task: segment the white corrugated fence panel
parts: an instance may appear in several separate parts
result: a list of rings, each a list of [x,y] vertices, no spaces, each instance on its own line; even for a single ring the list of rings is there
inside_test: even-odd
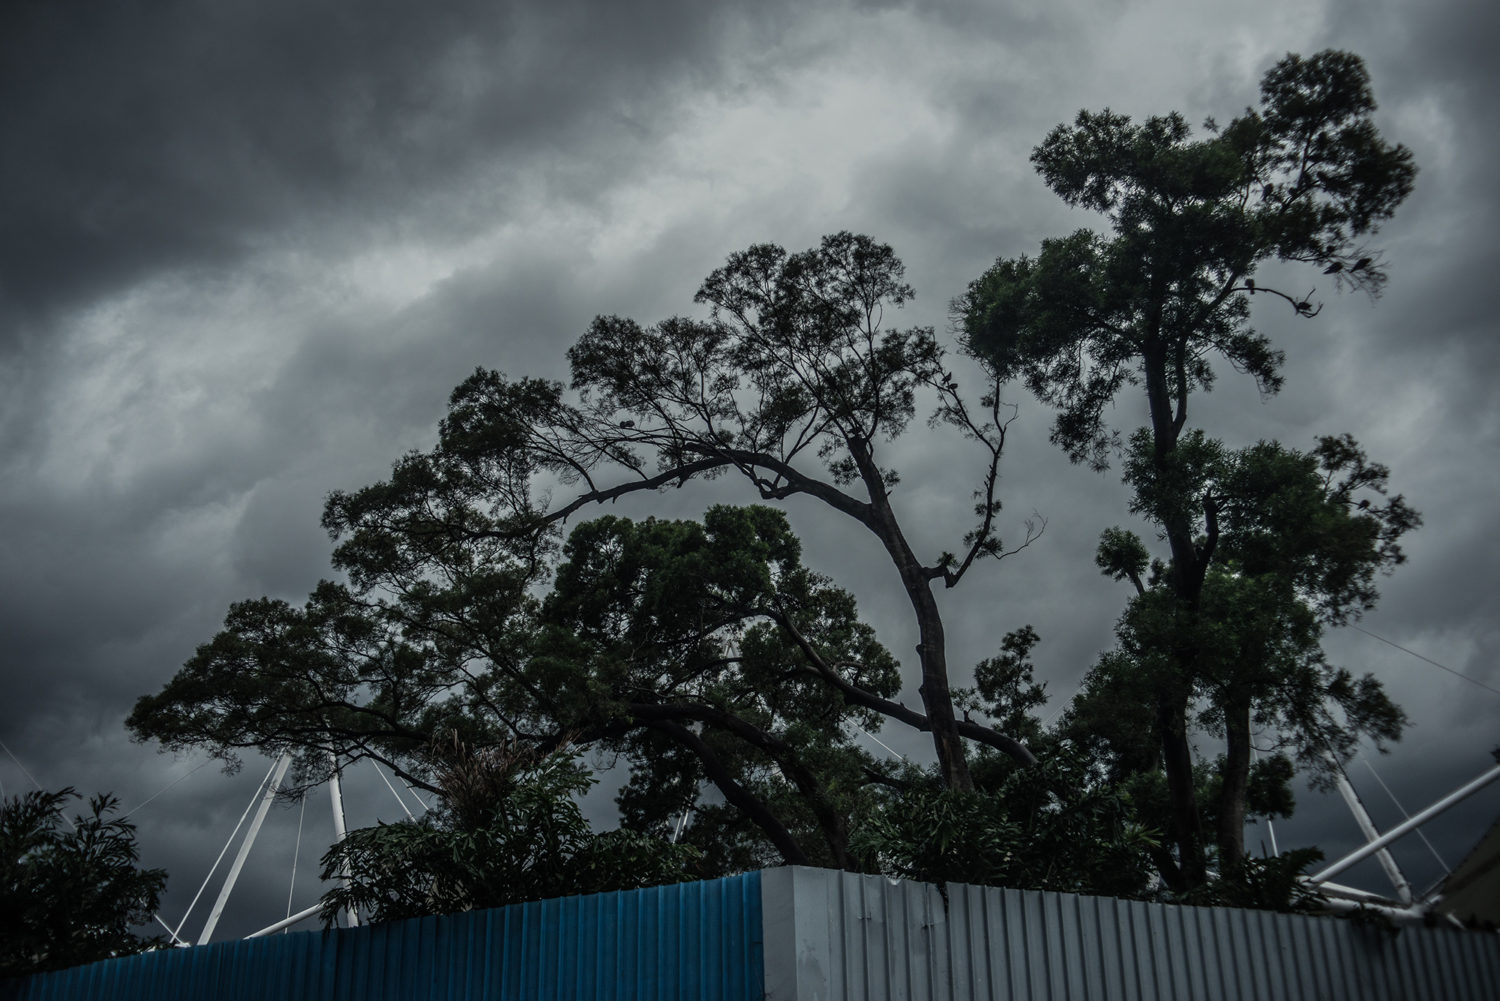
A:
[[[944,887],[817,869],[791,867],[762,873],[766,997],[775,1001],[1168,1001],[1306,999],[1325,1001],[1495,1001],[1500,998],[1500,936],[1445,928],[1387,928],[1333,918],[1163,904],[953,884]]]

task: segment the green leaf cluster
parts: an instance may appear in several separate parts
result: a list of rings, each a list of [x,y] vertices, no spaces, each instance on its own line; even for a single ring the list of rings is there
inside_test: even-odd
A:
[[[1266,74],[1259,106],[1196,139],[1183,117],[1174,113],[1137,123],[1118,113],[1081,111],[1072,126],[1058,125],[1034,151],[1031,160],[1047,184],[1067,203],[1107,215],[1113,235],[1084,230],[1043,242],[1038,256],[999,260],[954,302],[955,321],[972,352],[1058,410],[1051,437],[1072,458],[1103,469],[1119,441],[1105,418],[1109,406],[1124,387],[1144,380],[1168,410],[1152,414],[1153,422],[1180,421],[1190,392],[1212,388],[1216,354],[1271,394],[1282,387],[1284,354],[1248,325],[1251,295],[1283,298],[1299,315],[1316,315],[1312,295],[1254,284],[1259,265],[1276,260],[1317,265],[1335,284],[1377,293],[1387,280],[1376,253],[1363,243],[1411,192],[1416,172],[1409,149],[1385,143],[1374,126],[1369,77],[1361,61],[1350,53],[1325,51],[1306,59],[1290,54]]]
[[[352,831],[322,858],[322,878],[331,884],[322,901],[324,923],[331,926],[339,910],[353,908],[363,920],[375,922],[507,905],[546,898],[661,885],[697,877],[697,850],[626,829],[594,834],[576,801],[594,781],[565,750],[540,759],[518,748],[471,751],[455,741],[443,779],[445,809],[420,819]]]
[[[99,794],[88,800],[88,812],[65,820],[65,804],[79,795],[70,787],[57,792],[38,791],[5,798],[0,804],[0,978],[62,968],[139,952],[164,944],[160,937],[141,937],[132,930],[152,920],[168,877],[164,870],[139,868],[134,825],[124,818],[108,816],[118,808],[114,796]]]

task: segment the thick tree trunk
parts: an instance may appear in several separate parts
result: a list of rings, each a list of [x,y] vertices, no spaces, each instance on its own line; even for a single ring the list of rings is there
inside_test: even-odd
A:
[[[962,741],[957,728],[946,662],[945,633],[929,581],[923,581],[914,588],[908,587],[918,617],[919,635],[918,654],[922,672],[922,683],[919,689],[927,716],[932,722],[932,733],[945,785],[951,789],[971,791],[973,784]]]
[[[947,667],[945,633],[932,584],[901,535],[888,506],[882,505],[876,516],[887,522],[888,528],[880,534],[894,560],[915,613],[919,636],[917,648],[922,680],[918,690],[923,702],[925,713],[931,723],[934,743],[944,784],[949,789],[971,791],[973,784],[954,711]]]
[[[1220,866],[1239,860],[1244,855],[1244,830],[1251,758],[1250,723],[1250,705],[1248,699],[1231,697],[1224,707],[1227,744],[1227,752],[1218,807],[1217,842]]]
[[[917,648],[922,680],[919,691],[931,728],[940,771],[946,788],[965,791],[972,790],[973,783],[954,711],[947,667],[945,634],[936,599],[932,591],[933,580],[912,551],[899,526],[878,470],[866,448],[851,442],[851,453],[871,498],[871,517],[868,525],[881,541],[893,561],[915,613],[919,636]]]
[[[1157,721],[1169,793],[1171,832],[1178,850],[1177,878],[1181,884],[1173,888],[1180,891],[1194,888],[1206,882],[1207,874],[1200,817],[1194,784],[1191,746],[1186,733],[1186,699],[1170,696],[1158,698]],[[1171,874],[1163,873],[1165,879]]]
[[[1187,736],[1188,708],[1193,679],[1198,673],[1198,651],[1192,643],[1172,650],[1175,677],[1158,691],[1157,722],[1171,803],[1170,817],[1179,855],[1179,877],[1187,890],[1207,882],[1205,843],[1193,774],[1192,748]],[[1206,569],[1195,544],[1193,523],[1179,511],[1160,520],[1171,551],[1170,587],[1179,607],[1190,616],[1198,610]],[[1166,377],[1166,349],[1161,346],[1146,349],[1143,356],[1154,449],[1154,463],[1159,473],[1167,473],[1173,461],[1181,428],[1173,413],[1171,397]]]

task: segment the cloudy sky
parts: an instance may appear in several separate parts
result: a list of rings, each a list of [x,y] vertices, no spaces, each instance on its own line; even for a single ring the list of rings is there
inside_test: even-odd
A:
[[[919,294],[900,321],[946,328],[946,303],[998,256],[1015,256],[1091,220],[1067,210],[1033,174],[1026,157],[1049,128],[1085,107],[1227,119],[1256,99],[1259,76],[1283,53],[1345,47],[1368,60],[1386,136],[1410,146],[1421,169],[1416,191],[1382,235],[1392,283],[1380,302],[1319,289],[1327,308],[1311,322],[1259,301],[1254,322],[1289,353],[1287,389],[1268,401],[1229,372],[1195,418],[1234,443],[1273,438],[1304,448],[1320,433],[1353,432],[1427,520],[1365,629],[1498,689],[1500,350],[1491,306],[1497,262],[1495,8],[1478,0],[1285,2],[844,3],[528,0],[435,4],[303,0],[90,4],[22,1],[0,13],[0,671],[0,780],[7,795],[40,784],[115,791],[139,823],[144,860],[173,873],[162,916],[177,924],[268,765],[251,761],[237,777],[130,742],[121,723],[138,695],[158,690],[238,599],[268,594],[298,601],[327,571],[329,543],[317,524],[325,494],[374,482],[404,450],[430,442],[450,388],[477,366],[561,378],[566,348],[599,312],[652,320],[691,310],[697,283],[730,252],[767,240],[798,250],[839,229],[862,231],[894,246]],[[1104,646],[1126,595],[1090,561],[1099,530],[1128,520],[1118,478],[1069,467],[1045,442],[1050,415],[1016,389],[1020,415],[1002,473],[1009,533],[1034,511],[1048,519],[1045,537],[1021,555],[977,571],[943,599],[956,665],[989,654],[999,633],[1030,621],[1042,635],[1041,671],[1061,700]],[[1409,811],[1486,769],[1500,737],[1500,695],[1347,628],[1328,638],[1336,661],[1380,676],[1413,719],[1408,738],[1375,767]],[[917,433],[896,447],[903,513],[930,558],[961,537],[979,456]],[[862,534],[803,504],[791,509],[813,564],[849,585],[898,657],[915,641],[889,567]],[[276,808],[219,934],[238,934],[274,921],[286,910],[300,810]],[[1347,851],[1359,834],[1338,802],[1309,796],[1277,839]],[[1500,811],[1497,786],[1431,827],[1432,846],[1452,865]],[[294,906],[316,899],[312,865],[330,838],[326,798],[307,807]],[[376,776],[351,776],[351,826],[400,815]],[[621,513],[691,515],[726,495],[687,491],[635,501]],[[1401,815],[1368,768],[1350,769],[1382,827]],[[1418,842],[1397,852],[1422,886],[1443,872]],[[884,738],[904,754],[927,755],[927,739],[889,729]],[[1144,419],[1127,399],[1114,415],[1127,428]],[[1374,865],[1348,877],[1380,889]]]

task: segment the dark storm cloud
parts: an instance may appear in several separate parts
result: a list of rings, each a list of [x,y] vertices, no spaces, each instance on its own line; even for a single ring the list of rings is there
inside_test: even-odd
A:
[[[334,239],[406,225],[460,227],[481,219],[468,204],[441,208],[445,187],[502,153],[527,163],[587,147],[593,162],[559,173],[557,181],[584,189],[621,169],[653,134],[652,103],[682,84],[711,85],[723,44],[758,46],[777,23],[776,9],[757,4],[754,20],[737,18],[729,8],[673,0],[627,5],[580,3],[367,4],[266,2],[215,4],[8,3],[0,29],[0,128],[8,150],[0,163],[0,290],[6,342],[42,330],[55,311],[118,288],[162,268],[223,266],[265,241]]]
[[[166,785],[171,761],[130,746],[120,722],[137,695],[155,690],[220,621],[229,602],[263,592],[298,600],[327,569],[328,544],[316,521],[326,490],[370,482],[430,430],[449,388],[477,363],[531,365],[525,344],[555,342],[558,319],[579,330],[586,319],[563,309],[571,262],[534,240],[529,258],[461,272],[405,314],[269,315],[234,326],[225,302],[249,286],[259,309],[325,284],[329,256],[397,240],[458,240],[501,221],[526,198],[591,202],[642,164],[668,125],[674,95],[714,88],[725,45],[763,50],[780,25],[775,6],[757,5],[754,18],[698,4],[257,4],[6,4],[0,37],[0,333],[0,439],[5,447],[0,503],[0,633],[7,641],[0,668],[14,695],[0,703],[0,733],[44,785],[117,790],[130,806]],[[190,799],[165,798],[141,816],[146,862],[173,870],[168,909],[182,909],[249,793],[200,782]],[[186,352],[230,354],[280,328],[297,345],[257,393],[231,383],[198,387],[205,400],[175,415],[158,361]],[[264,279],[239,267],[285,250],[308,260],[301,282],[256,290]],[[78,323],[97,302],[125,301],[125,327],[93,348]],[[120,401],[119,416],[90,399],[85,376]],[[109,427],[69,419],[79,409],[96,411]],[[163,435],[127,423],[145,418],[161,423]],[[417,328],[447,333],[442,349]],[[4,761],[8,793],[21,772]],[[151,302],[130,313],[143,288]]]
[[[1451,374],[1471,383],[1456,387],[1468,402],[1491,408],[1493,379],[1500,373],[1500,354],[1488,288],[1500,259],[1495,233],[1500,222],[1500,204],[1494,197],[1493,163],[1500,152],[1500,66],[1494,58],[1493,40],[1500,31],[1500,11],[1491,5],[1448,0],[1404,18],[1405,5],[1337,3],[1330,17],[1335,43],[1367,53],[1382,121],[1393,137],[1413,148],[1420,169],[1415,192],[1389,230],[1409,250],[1383,306],[1394,313],[1382,326],[1388,334],[1378,348],[1416,355],[1457,349],[1463,356]]]
[[[46,747],[60,719],[106,711],[114,729],[137,696],[158,689],[195,646],[211,637],[230,602],[262,593],[298,602],[328,570],[329,541],[318,523],[324,496],[332,489],[355,489],[383,477],[403,450],[428,444],[450,389],[481,363],[528,375],[565,376],[564,351],[593,315],[575,293],[582,266],[557,250],[533,245],[524,257],[503,257],[452,276],[409,308],[374,318],[363,313],[327,320],[299,333],[303,339],[241,405],[219,414],[200,407],[187,440],[166,448],[132,440],[118,457],[118,470],[80,469],[63,484],[46,468],[49,447],[69,449],[82,443],[48,437],[32,451],[9,455],[0,508],[6,524],[25,528],[0,535],[0,634],[7,637],[3,674],[27,680],[17,697],[0,703],[0,730],[14,746]],[[628,309],[640,276],[602,269],[591,276],[609,300]],[[59,760],[54,784],[72,780]]]
[[[1343,350],[1333,358],[1334,410],[1352,418],[1351,427],[1371,429],[1393,471],[1393,481],[1427,519],[1408,547],[1410,562],[1385,585],[1385,602],[1369,619],[1370,630],[1396,638],[1456,670],[1500,687],[1500,640],[1495,615],[1500,573],[1493,557],[1493,499],[1500,490],[1500,476],[1491,460],[1500,444],[1500,398],[1495,394],[1500,358],[1490,286],[1500,261],[1500,204],[1494,195],[1492,162],[1500,147],[1500,74],[1489,41],[1500,28],[1500,13],[1485,5],[1454,2],[1424,8],[1412,17],[1401,4],[1336,4],[1329,19],[1330,42],[1367,54],[1383,129],[1412,149],[1420,169],[1415,192],[1378,239],[1389,249],[1393,278],[1383,298],[1340,325]],[[1455,740],[1491,745],[1498,740],[1493,724],[1500,697],[1450,677],[1401,653],[1357,644],[1353,637],[1341,640],[1353,663],[1385,660],[1396,678],[1422,678],[1406,684],[1417,725],[1452,733]],[[1400,755],[1415,766],[1424,753],[1441,758],[1441,741]]]
[[[697,282],[729,252],[766,239],[798,250],[845,226],[895,244],[919,295],[897,322],[945,327],[947,301],[999,255],[1033,254],[1040,239],[1090,224],[1044,189],[1025,157],[1048,129],[1083,107],[1228,116],[1255,99],[1257,75],[1287,48],[1349,47],[1368,58],[1386,132],[1418,152],[1418,192],[1389,227],[1393,287],[1380,303],[1336,297],[1313,325],[1258,311],[1255,322],[1294,355],[1287,392],[1266,402],[1231,372],[1194,414],[1207,426],[1307,447],[1313,434],[1354,430],[1429,519],[1369,626],[1467,671],[1495,664],[1492,462],[1497,429],[1490,285],[1495,202],[1488,190],[1497,73],[1480,48],[1492,11],[1337,8],[1305,39],[1256,12],[1253,44],[1219,48],[1233,33],[1142,4],[1058,6],[1033,19],[991,2],[746,8],[682,2],[417,5],[273,2],[220,4],[8,4],[0,29],[0,440],[0,675],[22,681],[0,705],[0,734],[48,784],[115,790],[137,803],[188,767],[129,744],[120,723],[135,696],[158,689],[236,600],[265,593],[297,601],[327,572],[328,541],[316,524],[325,493],[375,482],[404,450],[428,444],[450,388],[478,365],[565,379],[564,350],[599,312],[651,320],[690,311]],[[991,654],[1000,633],[1031,621],[1042,632],[1041,675],[1062,698],[1103,647],[1126,596],[1091,561],[1099,530],[1129,520],[1119,478],[1070,467],[1045,440],[1051,414],[1015,389],[1022,412],[1003,472],[1007,538],[1035,508],[1050,522],[1038,545],[942,595],[957,665]],[[1385,775],[1408,807],[1466,777],[1473,755],[1449,762],[1434,732],[1470,742],[1493,730],[1491,696],[1454,697],[1440,671],[1347,632],[1330,645],[1337,662],[1386,672],[1419,723]],[[267,764],[253,759],[232,783],[208,767],[141,814],[146,861],[173,871],[171,914],[181,913]],[[912,662],[909,607],[862,530],[792,506],[810,564],[857,588],[862,612],[903,662]],[[952,548],[969,517],[970,462],[915,433],[890,452],[905,476],[897,500],[925,557]],[[768,138],[749,128],[700,138],[741,107],[772,127],[818,103],[818,84],[849,79],[877,94],[856,125],[891,142],[855,153],[812,128]],[[710,501],[747,499],[722,482],[620,504],[616,514],[693,517]],[[278,916],[286,900],[257,879],[239,933]],[[931,754],[926,736],[891,727],[881,739],[923,761]],[[296,812],[279,809],[274,866],[285,871]],[[1307,805],[1307,842],[1348,819]],[[308,807],[323,820],[302,851],[327,845],[327,795]],[[1127,428],[1142,417],[1127,400],[1114,415]],[[747,177],[746,161],[765,168],[785,184]],[[694,195],[704,176],[724,197]]]
[[[115,292],[174,271],[197,275],[209,306],[217,272],[257,251],[288,244],[316,249],[431,231],[450,238],[495,221],[484,201],[508,197],[509,177],[543,168],[544,179],[584,198],[638,161],[663,123],[654,106],[688,84],[711,86],[724,44],[756,46],[778,26],[775,9],[761,6],[752,22],[725,8],[665,0],[647,5],[484,3],[422,7],[403,3],[13,4],[0,27],[0,120],[8,151],[0,161],[0,344],[13,348],[62,327],[61,317]],[[491,316],[458,279],[437,295],[447,313],[404,318],[457,332],[447,351],[433,352],[430,341],[372,350],[368,329],[316,332],[257,399],[247,433],[197,435],[187,446],[119,457],[131,465],[123,484],[93,483],[63,502],[36,481],[51,430],[42,424],[78,361],[41,350],[7,358],[4,403],[7,486],[0,499],[8,523],[27,528],[6,538],[5,634],[18,637],[7,666],[33,671],[41,700],[90,666],[74,649],[115,641],[156,620],[195,586],[174,577],[170,517],[249,498],[237,540],[239,567],[254,579],[299,548],[286,542],[285,506],[297,495],[314,534],[318,498],[334,484],[254,486],[294,451],[368,417],[377,432],[432,421],[449,387],[493,351],[495,316],[553,340],[539,318],[561,298],[564,263],[541,253],[514,285],[489,289]],[[205,315],[204,336],[223,324]]]

